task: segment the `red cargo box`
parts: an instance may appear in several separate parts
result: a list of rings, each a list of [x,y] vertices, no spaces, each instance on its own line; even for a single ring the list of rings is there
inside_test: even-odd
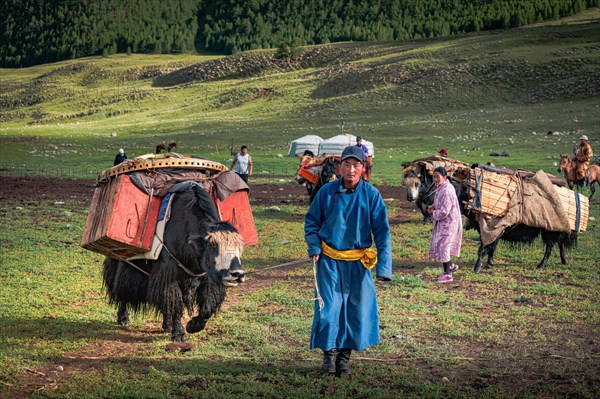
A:
[[[240,190],[227,197],[224,201],[221,201],[217,198],[213,198],[222,221],[227,221],[233,225],[243,237],[244,241],[244,247],[254,245],[258,243],[258,238],[253,218],[249,200],[248,192],[244,190]]]
[[[161,202],[161,198],[149,195],[137,187],[127,175],[121,175],[116,177],[110,182],[95,189],[81,245],[85,248],[115,258],[124,259],[150,250],[156,225]]]
[[[312,173],[306,166],[307,165],[302,165],[298,171],[297,173],[308,181],[314,184],[316,184],[319,178],[319,176]]]

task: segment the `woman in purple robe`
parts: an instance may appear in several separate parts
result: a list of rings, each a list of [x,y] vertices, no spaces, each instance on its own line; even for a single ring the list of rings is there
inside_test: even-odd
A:
[[[443,274],[436,280],[439,282],[453,282],[452,274],[459,266],[451,262],[451,256],[458,257],[460,253],[462,238],[462,221],[460,209],[455,189],[449,181],[447,177],[447,171],[442,167],[437,167],[433,173],[433,181],[437,186],[437,190],[435,195],[434,204],[428,207],[428,213],[433,216],[434,224],[428,256],[443,264]]]

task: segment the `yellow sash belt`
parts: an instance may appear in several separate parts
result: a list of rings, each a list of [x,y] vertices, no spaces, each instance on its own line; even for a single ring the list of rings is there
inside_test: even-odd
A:
[[[372,269],[376,265],[377,261],[377,253],[374,249],[370,248],[359,249],[339,251],[329,246],[324,242],[322,242],[322,253],[335,260],[352,261],[360,260],[364,267],[368,269]]]

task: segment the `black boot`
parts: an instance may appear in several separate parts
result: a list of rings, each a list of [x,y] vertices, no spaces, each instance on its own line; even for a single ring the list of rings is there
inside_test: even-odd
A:
[[[339,375],[344,374],[350,375],[352,373],[349,367],[348,368],[348,363],[352,350],[348,348],[344,348],[339,350],[337,355],[336,362],[336,371]]]
[[[336,359],[337,349],[332,349],[328,351],[323,351],[324,358],[323,359],[322,369],[323,373],[335,374],[336,372]]]

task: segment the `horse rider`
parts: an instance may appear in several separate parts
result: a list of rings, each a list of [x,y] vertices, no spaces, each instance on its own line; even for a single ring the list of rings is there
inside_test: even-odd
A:
[[[315,263],[315,291],[316,297],[310,343],[310,349],[320,348],[323,352],[323,362],[321,369],[324,374],[351,374],[348,363],[352,350],[361,350],[380,343],[379,321],[375,285],[370,271],[375,266],[377,281],[390,281],[392,277],[392,262],[389,223],[385,204],[379,191],[362,179],[365,158],[362,150],[356,146],[348,146],[342,152],[340,169],[341,179],[325,184],[317,193],[305,217],[304,231],[309,255]],[[378,252],[371,248],[374,241]]]
[[[368,147],[362,142],[362,137],[357,135],[356,140],[356,146],[360,148],[363,151],[365,160],[365,171],[363,177],[365,181],[369,181],[372,169],[372,157],[369,153]]]
[[[580,137],[580,144],[577,150],[577,155],[573,159],[575,164],[576,172],[576,180],[581,181],[585,179],[586,172],[589,167],[591,158],[592,158],[593,154],[592,148],[588,142],[588,138],[585,134]]]

